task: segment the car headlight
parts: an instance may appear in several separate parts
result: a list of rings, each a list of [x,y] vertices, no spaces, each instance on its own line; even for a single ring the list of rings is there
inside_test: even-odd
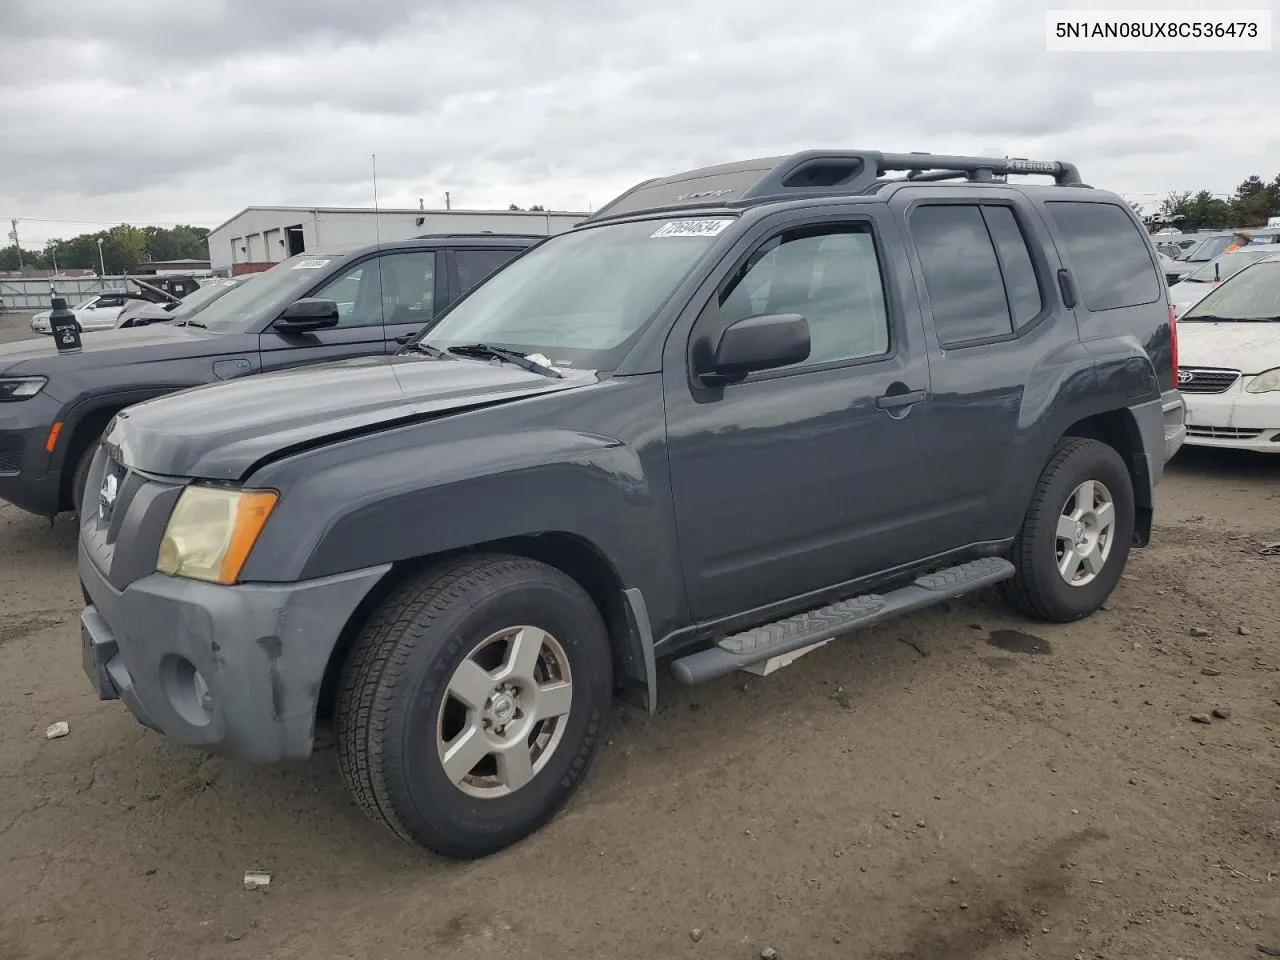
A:
[[[1280,391],[1280,366],[1265,371],[1252,378],[1245,389],[1247,393],[1257,394]]]
[[[47,382],[47,377],[0,377],[0,401],[27,399],[38,394]]]
[[[268,490],[242,490],[194,484],[184,488],[170,517],[157,555],[156,568],[160,573],[223,584],[234,584],[278,499],[278,493]]]

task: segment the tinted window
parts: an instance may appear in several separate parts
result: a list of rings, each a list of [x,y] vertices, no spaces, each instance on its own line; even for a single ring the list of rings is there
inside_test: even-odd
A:
[[[936,332],[940,343],[945,347],[1011,334],[1012,330],[1009,306],[995,250],[979,207],[975,205],[933,205],[919,208],[911,217],[910,228],[920,259]]]
[[[991,238],[997,251],[1015,327],[1020,327],[1032,320],[1041,312],[1043,304],[1031,256],[1025,238],[1012,210],[1001,206],[984,206],[982,209]]]
[[[1155,302],[1161,295],[1164,286],[1153,265],[1144,235],[1126,212],[1115,204],[1065,201],[1053,201],[1045,204],[1063,236],[1070,265],[1085,305],[1092,312]]]
[[[460,287],[460,294],[468,291],[477,285],[518,254],[520,250],[502,249],[461,249],[454,252]]]
[[[883,355],[889,349],[889,330],[882,281],[873,238],[867,227],[848,225],[818,233],[811,230],[780,235],[766,242],[752,257],[722,294],[720,314],[724,324],[753,315],[795,313],[805,316],[810,327],[811,351],[805,366]]]
[[[424,323],[433,317],[436,285],[436,252],[427,250],[384,255],[377,261],[381,268],[382,302],[385,322],[389,324],[412,323]]]
[[[379,282],[377,260],[367,260],[341,273],[312,296],[316,298],[334,301],[338,306],[339,325],[346,326],[380,325],[383,321],[379,293]]]

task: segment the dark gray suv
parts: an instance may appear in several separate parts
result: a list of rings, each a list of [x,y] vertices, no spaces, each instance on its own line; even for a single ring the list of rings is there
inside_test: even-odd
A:
[[[526,253],[443,313],[399,353],[203,387],[127,409],[113,420],[88,475],[94,508],[83,511],[79,567],[88,604],[81,619],[84,668],[101,698],[121,698],[141,722],[187,745],[265,762],[310,755],[318,723],[334,723],[343,777],[365,811],[402,838],[454,856],[483,856],[523,837],[551,817],[588,771],[616,693],[652,712],[662,662],[680,683],[700,683],[755,665],[776,666],[837,635],[997,583],[1021,611],[1056,622],[1093,613],[1116,586],[1130,549],[1147,544],[1163,465],[1184,439],[1174,324],[1150,239],[1121,198],[1083,185],[1071,164],[867,151],[813,152],[702,169],[637,185],[577,228]],[[1010,184],[1017,174],[1047,175],[1052,185]]]

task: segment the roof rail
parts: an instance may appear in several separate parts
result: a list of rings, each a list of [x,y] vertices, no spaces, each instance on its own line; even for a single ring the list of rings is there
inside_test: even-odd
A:
[[[702,168],[668,177],[650,179],[637,184],[583,220],[584,224],[644,213],[713,207],[735,208],[778,199],[853,195],[879,189],[887,172],[901,172],[913,181],[960,179],[984,183],[1013,174],[1051,176],[1058,186],[1084,186],[1074,164],[1061,161],[1040,161],[1017,158],[993,158],[915,153],[893,154],[864,150],[831,151],[809,150],[789,156],[757,159]]]

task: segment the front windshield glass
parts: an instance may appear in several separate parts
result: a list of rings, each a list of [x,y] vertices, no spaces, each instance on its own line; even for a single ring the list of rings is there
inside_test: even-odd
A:
[[[95,303],[98,299],[98,295],[94,295],[76,305],[73,309],[76,310],[86,310],[90,305]]]
[[[708,220],[649,220],[590,228],[554,237],[502,269],[424,331],[420,339],[437,348],[482,343],[547,356],[553,366],[613,370],[653,316],[732,219],[717,218]]]
[[[1192,307],[1179,321],[1205,320],[1215,318],[1230,320],[1269,320],[1280,317],[1280,261],[1265,261],[1254,263],[1238,273],[1229,281],[1223,283]]]
[[[254,277],[253,281],[234,288],[202,309],[196,322],[218,332],[243,332],[261,317],[262,311],[269,305],[286,296],[299,296],[319,279],[322,272],[335,258],[301,254],[284,261]]]
[[[1207,238],[1197,246],[1192,248],[1184,259],[1189,262],[1202,262],[1212,260],[1221,254],[1231,243],[1236,242],[1232,236],[1218,236]]]
[[[170,305],[168,309],[175,318],[187,317],[202,309],[243,283],[241,280],[223,280],[221,281],[212,281],[202,285],[177,304]]]
[[[1199,282],[1213,282],[1215,278],[1215,265],[1220,279],[1224,280],[1261,258],[1275,254],[1275,249],[1268,250],[1241,250],[1222,255],[1216,262],[1210,262],[1192,272],[1184,279]]]

